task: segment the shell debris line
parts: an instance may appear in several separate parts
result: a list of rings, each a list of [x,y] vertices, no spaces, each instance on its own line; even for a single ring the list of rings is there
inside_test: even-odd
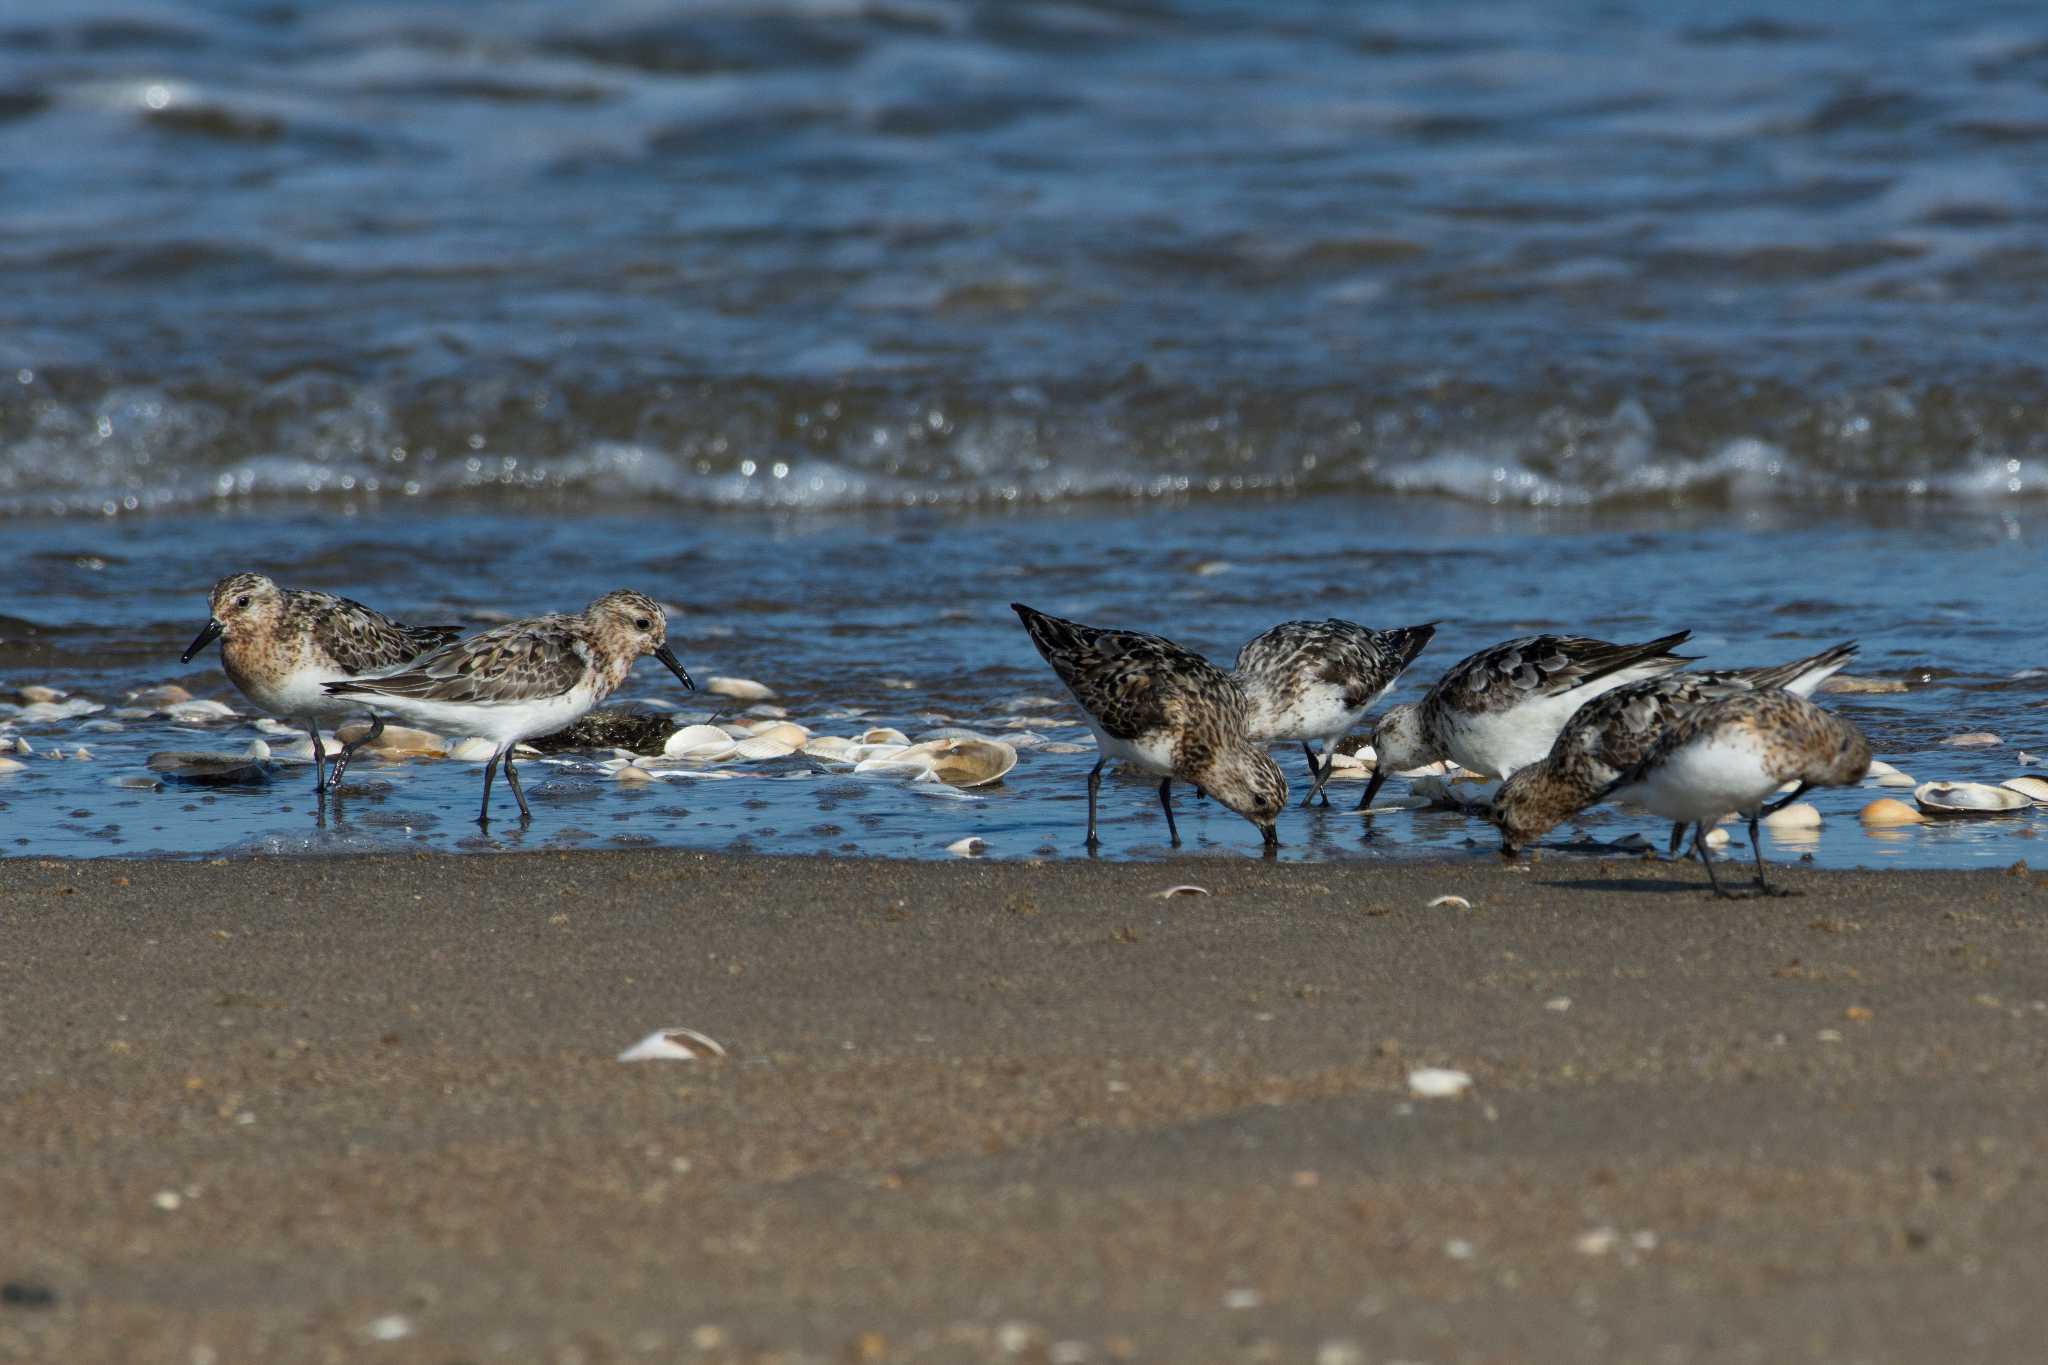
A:
[[[727,1057],[727,1049],[718,1041],[699,1031],[685,1027],[657,1029],[617,1055],[617,1060],[623,1062],[662,1060],[683,1061],[715,1060]]]

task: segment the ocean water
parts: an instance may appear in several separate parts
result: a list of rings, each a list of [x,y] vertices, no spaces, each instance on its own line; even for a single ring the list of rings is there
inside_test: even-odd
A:
[[[1764,663],[1855,637],[1861,674],[1904,681],[1905,692],[1830,698],[1916,777],[2009,778],[2042,740],[2039,582],[2047,452],[2048,15],[2024,3],[1777,4],[1766,17],[1708,3],[1234,4],[1211,0],[737,0],[733,3],[77,3],[13,7],[0,24],[0,686],[52,685],[108,709],[45,722],[0,715],[38,754],[0,782],[0,849],[55,854],[658,845],[928,856],[973,833],[998,857],[1077,853],[1087,756],[1029,748],[1004,784],[958,797],[781,762],[633,792],[588,759],[547,767],[531,828],[473,826],[476,768],[455,762],[378,766],[322,813],[292,767],[250,792],[118,787],[160,749],[237,748],[260,736],[244,714],[196,728],[114,715],[128,690],[175,680],[246,712],[210,656],[179,668],[214,577],[249,567],[433,620],[565,609],[623,583],[668,601],[691,669],[761,678],[798,721],[838,734],[871,722],[1078,738],[1074,716],[1014,704],[1058,692],[1006,605],[1161,631],[1220,658],[1273,620],[1335,613],[1372,624],[1444,621],[1402,697],[1473,648],[1541,627],[1642,638],[1686,626],[1714,662]],[[1865,835],[1855,792],[1825,796],[1816,860],[1950,866],[2025,857],[2032,815]],[[1362,820],[1337,809],[1288,817],[1286,857],[1368,859],[1489,846],[1485,827],[1446,812]],[[1107,789],[1102,857],[1165,851],[1151,790],[1132,780]],[[1257,851],[1249,825],[1184,798],[1190,846],[1236,857]],[[706,713],[649,664],[627,693]],[[1972,729],[2001,736],[1981,750],[1938,743]]]

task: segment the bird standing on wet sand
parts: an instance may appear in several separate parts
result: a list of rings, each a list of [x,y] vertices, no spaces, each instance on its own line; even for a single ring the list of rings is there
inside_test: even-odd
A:
[[[1674,673],[1609,691],[1572,714],[1546,758],[1521,768],[1506,780],[1493,798],[1488,818],[1503,832],[1503,852],[1511,856],[1564,820],[1593,804],[1612,783],[1643,760],[1665,731],[1696,708],[1738,694],[1777,687],[1808,698],[1821,682],[1846,666],[1858,649],[1854,642],[1846,642],[1817,654],[1772,667]],[[1685,827],[1674,826],[1671,848],[1675,854]]]
[[[1159,792],[1173,846],[1180,846],[1170,798],[1171,781],[1177,779],[1196,785],[1259,828],[1267,851],[1279,847],[1275,822],[1287,799],[1287,781],[1268,753],[1246,736],[1246,695],[1231,676],[1199,656],[1160,636],[1076,624],[1012,603],[1034,645],[1081,704],[1101,754],[1088,779],[1088,847],[1096,847],[1096,803],[1103,767],[1113,757],[1161,778]]]
[[[500,759],[524,821],[531,818],[513,763],[512,750],[519,741],[559,731],[585,714],[616,690],[638,658],[651,653],[693,691],[694,683],[667,644],[665,615],[659,605],[640,592],[622,589],[603,595],[579,614],[552,614],[508,623],[427,654],[403,671],[375,678],[332,684],[328,690],[446,732],[491,738],[497,748],[485,767],[483,801],[477,823],[487,826],[491,786]]]
[[[1693,845],[1717,897],[1737,898],[1719,884],[1703,839],[1709,827],[1728,814],[1746,815],[1757,872],[1756,886],[1744,895],[1783,895],[1766,883],[1758,829],[1760,816],[1782,808],[1814,786],[1853,786],[1868,772],[1872,755],[1867,741],[1851,723],[1784,689],[1740,693],[1696,708],[1664,732],[1647,756],[1600,795],[1641,805],[1663,819],[1695,825]],[[1763,803],[1789,781],[1797,784],[1793,791],[1767,808]]]
[[[1335,617],[1324,621],[1290,621],[1274,626],[1241,647],[1232,674],[1247,696],[1248,735],[1257,743],[1299,739],[1307,756],[1312,785],[1302,805],[1309,805],[1322,793],[1331,773],[1335,746],[1390,689],[1435,634],[1435,622],[1380,632]],[[1310,741],[1322,741],[1323,753],[1320,762]]]
[[[459,627],[408,627],[349,599],[319,591],[283,589],[261,573],[241,573],[219,579],[210,593],[210,621],[180,657],[186,664],[219,637],[224,670],[236,687],[262,710],[305,726],[311,738],[319,794],[338,787],[354,752],[380,735],[385,723],[370,702],[333,697],[325,689],[326,683],[368,677],[402,668],[424,652],[460,636]],[[329,780],[319,722],[338,723],[367,715],[372,723],[368,733],[343,746]]]
[[[1386,776],[1448,758],[1483,775],[1505,777],[1546,755],[1572,713],[1606,691],[1682,668],[1694,659],[1667,653],[1690,636],[1687,630],[1646,642],[1620,645],[1586,637],[1547,635],[1518,638],[1475,653],[1451,667],[1420,701],[1395,707],[1382,714],[1372,736],[1377,763],[1357,810],[1367,810]]]

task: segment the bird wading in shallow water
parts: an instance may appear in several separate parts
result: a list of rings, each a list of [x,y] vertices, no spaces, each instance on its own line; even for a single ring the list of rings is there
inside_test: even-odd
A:
[[[1319,794],[1327,806],[1326,787],[1336,743],[1362,721],[1367,711],[1385,695],[1434,635],[1436,622],[1380,631],[1335,618],[1322,621],[1291,621],[1274,626],[1243,645],[1232,674],[1246,694],[1248,735],[1257,743],[1301,740],[1312,783],[1302,805],[1309,805]],[[1320,761],[1311,743],[1320,740],[1323,752]]]
[[[1386,776],[1448,758],[1483,775],[1503,778],[1546,755],[1572,713],[1606,691],[1677,670],[1695,660],[1667,652],[1689,637],[1687,630],[1646,642],[1622,645],[1580,636],[1543,635],[1518,638],[1475,653],[1451,667],[1420,701],[1390,708],[1376,724],[1372,739],[1376,752],[1376,766],[1357,810],[1367,810]]]
[[[1790,894],[1768,886],[1760,848],[1759,819],[1795,800],[1812,787],[1854,785],[1868,772],[1872,755],[1867,741],[1852,724],[1789,691],[1771,689],[1741,693],[1693,709],[1664,731],[1647,756],[1601,795],[1635,803],[1668,820],[1695,826],[1693,845],[1717,897],[1736,898],[1718,882],[1704,838],[1709,827],[1728,814],[1746,815],[1756,865],[1757,883],[1743,895]],[[1787,782],[1797,783],[1791,793],[1767,807],[1763,804]]]
[[[1502,784],[1492,801],[1488,817],[1503,833],[1503,852],[1511,857],[1559,823],[1591,805],[1623,774],[1641,762],[1666,730],[1699,706],[1742,693],[1777,687],[1808,698],[1821,682],[1846,666],[1858,648],[1851,641],[1814,655],[1772,667],[1675,673],[1608,691],[1573,714],[1545,759],[1519,769]],[[1686,826],[1674,825],[1671,848],[1675,854]]]
[[[1080,703],[1101,753],[1088,778],[1088,847],[1097,846],[1096,809],[1102,770],[1112,757],[1160,778],[1159,794],[1173,846],[1180,844],[1171,803],[1171,783],[1176,779],[1207,789],[1208,794],[1258,827],[1268,852],[1279,846],[1275,823],[1288,798],[1287,780],[1267,752],[1247,736],[1245,692],[1231,676],[1198,655],[1156,635],[1081,625],[1012,603],[1034,645]]]
[[[666,619],[661,607],[643,593],[622,589],[603,595],[579,614],[554,614],[516,621],[464,639],[422,657],[402,671],[372,679],[329,685],[330,693],[356,699],[443,732],[484,736],[497,746],[485,767],[483,799],[477,823],[487,826],[492,781],[501,759],[524,821],[531,818],[514,766],[512,751],[517,742],[561,730],[598,705],[622,683],[637,658],[652,654],[693,691],[695,685],[666,642]]]
[[[370,677],[403,668],[422,654],[460,636],[458,627],[409,627],[347,598],[312,590],[284,589],[262,574],[240,573],[219,579],[210,593],[210,620],[180,657],[187,664],[218,637],[224,670],[238,689],[263,711],[307,727],[312,743],[318,793],[338,787],[355,752],[381,734],[385,721],[370,701],[330,695],[327,683]],[[369,732],[342,747],[330,780],[325,769],[326,752],[319,730],[320,721],[336,724],[366,716],[372,722]]]

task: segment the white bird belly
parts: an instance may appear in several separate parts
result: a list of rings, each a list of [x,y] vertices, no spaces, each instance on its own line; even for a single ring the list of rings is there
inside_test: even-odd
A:
[[[1766,769],[1763,753],[1751,736],[1706,736],[1672,753],[1647,773],[1641,782],[1616,796],[1633,801],[1666,820],[1689,823],[1712,822],[1728,814],[1754,811],[1775,793],[1780,784]]]
[[[598,698],[594,688],[578,687],[568,692],[546,697],[487,703],[462,703],[377,694],[359,695],[349,699],[373,706],[376,710],[445,735],[485,737],[502,746],[556,732],[580,718],[594,706]]]
[[[1091,719],[1090,724],[1102,756],[1129,764],[1156,776],[1171,777],[1175,775],[1171,732],[1161,730],[1142,735],[1135,741],[1120,739],[1109,735]]]
[[[1351,707],[1345,705],[1343,688],[1334,683],[1315,682],[1286,697],[1261,696],[1253,700],[1247,712],[1247,735],[1259,743],[1293,740],[1319,740],[1334,742],[1362,721],[1370,705]]]

